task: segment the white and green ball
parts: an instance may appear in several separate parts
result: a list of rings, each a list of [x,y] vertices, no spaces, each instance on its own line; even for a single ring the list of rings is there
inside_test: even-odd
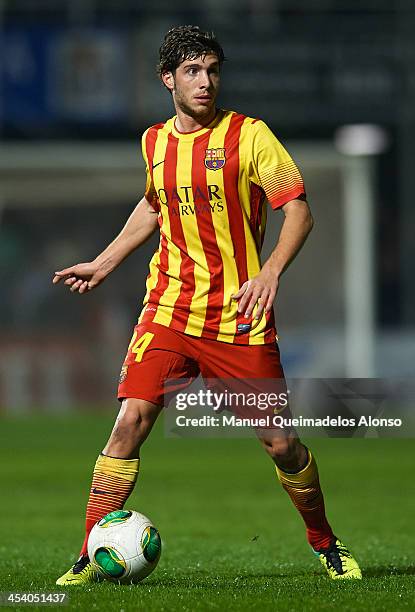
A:
[[[118,510],[108,514],[95,524],[89,536],[88,543],[88,555],[97,570],[104,578],[113,582],[126,584],[140,582],[155,569],[161,554],[161,539],[158,531],[146,516],[135,511]]]

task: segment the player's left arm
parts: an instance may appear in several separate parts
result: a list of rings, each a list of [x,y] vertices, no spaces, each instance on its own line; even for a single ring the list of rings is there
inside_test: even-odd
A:
[[[259,319],[263,313],[271,310],[278,288],[280,277],[297,255],[304,243],[313,226],[313,219],[308,205],[305,200],[294,199],[281,206],[285,216],[277,244],[258,275],[244,283],[238,292],[233,296],[238,302],[238,312],[245,313],[245,317],[250,317],[255,306],[259,305],[254,318]]]

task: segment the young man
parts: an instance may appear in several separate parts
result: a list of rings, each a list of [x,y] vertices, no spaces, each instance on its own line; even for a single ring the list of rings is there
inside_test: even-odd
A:
[[[159,227],[160,247],[151,260],[144,306],[134,333],[121,374],[118,396],[122,403],[113,431],[96,463],[86,513],[86,533],[79,560],[57,581],[57,585],[76,585],[97,581],[97,576],[87,556],[87,539],[93,524],[109,512],[123,507],[135,484],[139,466],[139,451],[163,406],[165,379],[191,379],[199,374],[208,379],[284,379],[276,339],[272,306],[277,292],[279,278],[300,250],[313,224],[300,173],[285,149],[262,121],[217,108],[216,103],[224,54],[216,38],[194,26],[184,26],[169,30],[160,49],[159,76],[172,97],[177,116],[146,130],[142,142],[147,174],[146,192],[119,235],[93,262],[81,264],[56,272],[53,282],[63,281],[72,291],[82,294],[96,287]],[[275,464],[278,477],[305,522],[308,541],[332,579],[361,578],[360,569],[350,553],[334,534],[326,518],[315,458],[292,431],[280,433],[270,430],[256,433]],[[260,253],[266,222],[266,201],[284,213],[284,221],[277,244],[268,260],[261,266]]]

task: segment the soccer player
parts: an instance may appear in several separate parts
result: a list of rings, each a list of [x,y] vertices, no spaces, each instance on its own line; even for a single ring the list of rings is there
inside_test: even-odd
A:
[[[283,379],[272,309],[280,277],[300,250],[313,225],[300,172],[288,153],[263,121],[218,108],[216,104],[224,53],[215,36],[194,26],[181,26],[168,31],[160,49],[159,76],[172,97],[176,115],[165,122],[149,127],[141,139],[147,177],[145,194],[114,241],[92,262],[78,264],[55,273],[53,283],[62,281],[72,292],[85,293],[95,288],[130,254],[158,229],[160,233],[160,247],[151,260],[144,306],[135,329],[121,373],[118,396],[122,403],[110,438],[96,461],[86,511],[86,533],[78,561],[57,581],[58,585],[88,584],[99,579],[87,555],[88,535],[95,522],[111,511],[122,508],[134,487],[139,469],[139,451],[163,407],[165,379],[190,380],[199,374],[208,379]],[[359,566],[345,546],[334,534],[326,516],[315,458],[293,431],[280,432],[256,431],[265,449],[275,463],[277,476],[304,520],[308,541],[332,579],[361,578]],[[282,210],[284,219],[278,241],[268,260],[261,266],[260,255],[266,220],[266,200],[274,210]]]

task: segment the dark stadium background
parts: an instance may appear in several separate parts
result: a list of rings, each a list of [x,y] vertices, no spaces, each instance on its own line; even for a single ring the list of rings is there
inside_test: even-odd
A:
[[[119,363],[143,297],[147,262],[156,245],[153,241],[134,256],[97,292],[80,299],[49,284],[53,270],[93,257],[116,234],[144,189],[139,137],[146,127],[172,114],[171,101],[154,74],[158,48],[164,32],[173,24],[197,23],[216,32],[227,54],[220,104],[265,119],[287,146],[302,167],[317,226],[304,252],[284,279],[277,308],[277,320],[289,375],[340,376],[350,374],[344,361],[345,289],[343,179],[337,170],[327,168],[317,146],[324,145],[327,157],[347,158],[334,145],[340,127],[370,123],[383,132],[384,141],[374,155],[357,157],[371,165],[372,233],[372,316],[375,347],[371,376],[405,373],[413,357],[415,314],[412,166],[415,158],[414,81],[415,42],[412,35],[415,18],[410,2],[270,2],[175,2],[173,10],[167,2],[58,2],[19,0],[1,4],[1,39],[0,148],[1,206],[0,243],[2,298],[0,305],[2,356],[0,375],[0,403],[6,410],[30,410],[34,404],[62,410],[74,403],[108,400],[113,392]],[[313,350],[323,334],[332,367]],[[279,213],[270,216],[267,250],[276,236]]]
[[[0,9],[0,432],[5,486],[18,490],[26,472],[25,463],[14,463],[20,451],[33,467],[42,458],[47,440],[54,440],[48,452],[66,466],[65,451],[77,454],[76,433],[84,414],[92,435],[90,447],[82,437],[78,473],[85,489],[92,460],[103,442],[117,407],[115,392],[121,362],[143,298],[148,261],[157,245],[154,239],[126,261],[99,289],[87,296],[74,295],[50,283],[54,270],[94,257],[115,235],[143,192],[144,173],[139,140],[146,127],[172,115],[171,101],[154,74],[158,48],[165,30],[174,25],[192,23],[215,31],[226,52],[220,105],[266,120],[302,167],[316,226],[304,249],[282,281],[276,307],[283,359],[288,377],[412,377],[415,360],[415,285],[413,281],[415,213],[412,184],[415,164],[415,5],[409,0],[215,0],[195,1],[105,0],[1,0]],[[395,462],[408,468],[413,460],[405,443],[390,448],[385,441],[374,451],[362,441],[359,450],[375,476],[378,453],[383,457],[383,470]],[[370,508],[395,506],[381,481],[367,490],[356,458],[348,475],[352,488],[359,479],[362,513],[370,490]],[[338,469],[348,471],[336,454],[336,441],[320,442],[328,481],[336,483],[329,456],[335,454]],[[265,253],[275,241],[282,214],[270,211]],[[78,541],[82,520],[72,515],[68,523]],[[218,452],[230,458],[233,454],[218,442]],[[359,210],[364,210],[369,223],[362,228]],[[409,525],[404,516],[398,524],[402,534]],[[42,507],[41,490],[32,512]],[[70,550],[58,559],[61,564],[70,559]],[[395,566],[405,565],[396,552]],[[397,542],[397,533],[390,532],[391,542]],[[50,531],[59,538],[58,526]],[[78,491],[80,505],[85,492]]]

